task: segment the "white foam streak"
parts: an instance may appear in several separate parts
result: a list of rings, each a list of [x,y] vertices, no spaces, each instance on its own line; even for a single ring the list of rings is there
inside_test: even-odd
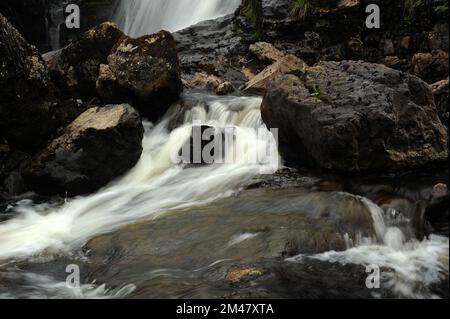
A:
[[[6,278],[10,280],[17,280],[24,281],[23,288],[19,296],[7,293],[3,294],[0,294],[0,299],[14,299],[18,298],[35,299],[49,298],[62,299],[100,299],[123,298],[130,294],[136,289],[135,285],[131,284],[114,289],[107,288],[105,284],[100,285],[92,284],[84,284],[79,287],[70,287],[63,281],[59,281],[49,276],[45,276],[33,273],[11,272],[1,274]]]

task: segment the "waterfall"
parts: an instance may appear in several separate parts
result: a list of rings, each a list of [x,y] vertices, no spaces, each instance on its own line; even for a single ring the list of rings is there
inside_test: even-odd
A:
[[[50,9],[50,15],[51,23],[48,29],[49,43],[52,50],[57,50],[61,48],[61,25],[64,25],[65,20],[64,10],[69,1],[60,1],[51,4]]]
[[[233,13],[241,3],[241,0],[120,0],[113,16],[113,20],[119,25],[124,32],[130,36],[136,37],[157,32],[162,29],[174,32],[190,26],[202,21],[212,19],[229,14]]]

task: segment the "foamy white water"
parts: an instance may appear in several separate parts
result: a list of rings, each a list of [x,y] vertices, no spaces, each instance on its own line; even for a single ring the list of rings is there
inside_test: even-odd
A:
[[[93,195],[70,200],[60,207],[51,207],[47,205],[35,205],[27,200],[15,208],[19,216],[0,225],[0,260],[12,258],[17,259],[35,256],[45,251],[48,254],[71,251],[79,248],[92,237],[115,230],[124,225],[144,219],[155,218],[174,209],[207,203],[221,197],[227,196],[238,190],[246,182],[264,170],[277,171],[279,159],[276,143],[274,139],[255,134],[255,128],[263,127],[260,115],[261,98],[224,98],[208,104],[208,111],[201,105],[186,113],[185,124],[171,133],[167,131],[168,117],[155,127],[146,122],[146,131],[143,143],[143,154],[138,164],[125,176]],[[236,160],[229,164],[218,164],[187,169],[172,163],[170,156],[174,149],[178,150],[191,135],[193,120],[215,127],[236,126]],[[255,152],[266,158],[264,163],[248,162],[249,155]],[[266,153],[267,147],[273,151]]]
[[[391,289],[398,297],[407,298],[440,298],[429,291],[429,286],[438,283],[449,274],[449,239],[445,237],[433,236],[421,242],[414,239],[406,240],[406,237],[400,228],[385,223],[385,215],[382,208],[366,198],[347,194],[358,199],[365,204],[372,216],[377,240],[367,238],[360,240],[358,245],[341,252],[332,251],[311,256],[300,255],[286,260],[292,262],[300,262],[305,258],[312,258],[333,263],[348,264],[359,264],[365,266],[373,265],[385,270],[382,274],[382,287]],[[376,288],[372,293],[377,296]]]
[[[130,284],[114,289],[108,289],[105,284],[98,285],[94,284],[83,284],[76,288],[72,288],[67,286],[66,282],[57,280],[51,277],[28,272],[12,271],[2,274],[5,279],[12,280],[22,280],[27,289],[21,291],[19,295],[7,293],[0,294],[0,299],[40,299],[44,298],[57,299],[100,299],[125,298],[136,289],[135,285]]]
[[[183,29],[202,21],[217,18],[234,12],[240,4],[242,0],[120,0],[116,10],[114,14],[113,19],[126,34],[133,37],[136,37],[157,32],[163,29],[173,32]]]

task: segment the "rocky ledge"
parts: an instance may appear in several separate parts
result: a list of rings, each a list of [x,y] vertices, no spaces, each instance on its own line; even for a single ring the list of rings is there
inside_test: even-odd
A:
[[[268,127],[279,129],[279,148],[283,157],[290,163],[301,166],[346,172],[358,172],[370,170],[386,171],[418,167],[446,162],[448,155],[448,132],[439,119],[432,91],[426,83],[413,75],[394,70],[382,65],[352,61],[342,62],[321,62],[307,70],[303,76],[287,75],[279,77],[270,83],[262,105],[262,116]]]

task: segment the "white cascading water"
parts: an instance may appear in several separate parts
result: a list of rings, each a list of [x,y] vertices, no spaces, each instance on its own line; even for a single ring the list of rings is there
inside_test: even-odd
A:
[[[363,197],[346,194],[359,200],[365,205],[372,216],[376,238],[364,238],[359,240],[358,244],[342,252],[331,251],[311,256],[300,255],[286,260],[292,262],[300,262],[305,258],[312,258],[333,263],[350,264],[359,264],[367,266],[374,265],[388,270],[383,273],[384,288],[390,288],[398,297],[409,298],[440,298],[430,293],[427,289],[430,285],[439,283],[449,273],[449,238],[432,235],[429,239],[420,242],[414,239],[407,241],[401,229],[387,223],[383,209],[368,199]],[[374,297],[379,297],[375,289],[373,293]]]
[[[133,37],[136,37],[157,32],[163,29],[173,32],[183,29],[202,21],[217,18],[234,12],[240,4],[242,0],[141,0],[120,0],[113,16],[113,19],[126,34]]]
[[[61,207],[51,207],[47,205],[35,205],[27,201],[19,204],[15,209],[20,216],[0,224],[0,266],[2,260],[32,257],[43,252],[48,253],[67,252],[80,248],[91,237],[117,229],[124,225],[143,219],[154,218],[175,209],[208,203],[220,197],[229,195],[237,190],[253,177],[266,170],[276,172],[279,162],[279,157],[275,140],[268,130],[265,135],[257,134],[255,129],[263,126],[260,114],[261,98],[231,98],[222,99],[209,103],[207,112],[203,103],[187,112],[184,126],[171,132],[167,131],[168,117],[155,127],[148,122],[143,143],[143,154],[138,164],[127,175],[91,196],[70,200]],[[192,123],[198,121],[214,127],[236,126],[236,151],[232,163],[185,169],[171,161],[171,153],[181,148],[192,132]],[[258,152],[259,163],[248,162],[249,156]]]

